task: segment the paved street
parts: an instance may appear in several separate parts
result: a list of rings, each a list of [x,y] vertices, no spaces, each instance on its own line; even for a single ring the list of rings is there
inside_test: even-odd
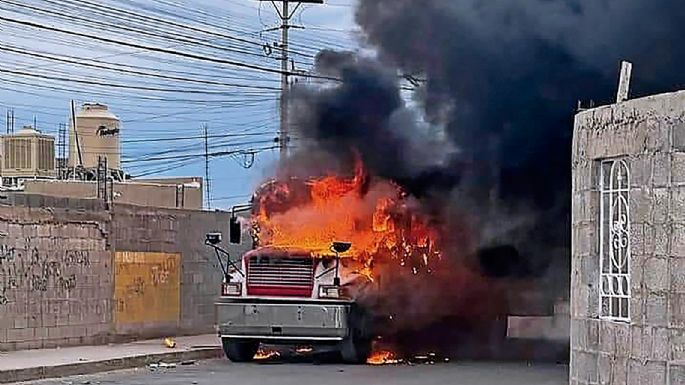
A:
[[[279,362],[248,364],[234,364],[224,360],[209,360],[190,366],[179,366],[175,368],[153,370],[145,368],[93,375],[41,381],[31,383],[45,385],[79,385],[83,384],[98,385],[173,385],[177,384],[190,385],[303,385],[311,384],[332,385],[349,385],[353,384],[366,385],[488,385],[567,385],[567,366],[555,365],[535,365],[529,366],[524,363],[451,363],[431,365],[363,366],[349,366],[337,364],[293,363],[283,363]]]

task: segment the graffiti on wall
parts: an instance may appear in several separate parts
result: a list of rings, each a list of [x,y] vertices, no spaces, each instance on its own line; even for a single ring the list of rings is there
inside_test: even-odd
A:
[[[70,291],[76,288],[79,275],[83,269],[91,266],[90,250],[60,250],[59,248],[41,249],[33,245],[30,238],[25,238],[21,247],[11,246],[7,244],[0,244],[0,305],[10,303],[13,293],[18,291],[27,292],[58,292]]]
[[[139,252],[116,252],[114,264],[115,268],[114,278],[115,286],[114,294],[115,306],[115,322],[117,326],[148,322],[178,322],[180,315],[180,254],[174,253]]]

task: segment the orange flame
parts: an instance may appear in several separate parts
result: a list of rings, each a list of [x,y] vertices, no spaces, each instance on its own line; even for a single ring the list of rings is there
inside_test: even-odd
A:
[[[254,360],[266,360],[280,357],[280,353],[277,351],[272,349],[262,348],[260,347],[253,357]]]
[[[416,271],[429,269],[432,258],[440,258],[440,252],[435,245],[439,242],[437,231],[429,226],[427,219],[413,207],[402,189],[390,182],[370,178],[366,174],[362,165],[358,163],[353,177],[344,177],[332,175],[306,180],[294,179],[273,181],[263,186],[255,195],[256,200],[253,219],[256,240],[259,246],[308,250],[315,256],[333,255],[330,248],[333,241],[351,242],[353,247],[342,257],[359,263],[357,274],[373,280],[375,265],[395,261]]]
[[[372,353],[371,356],[367,360],[367,364],[372,365],[388,365],[397,364],[401,362],[395,353],[391,351],[387,350],[380,350]]]

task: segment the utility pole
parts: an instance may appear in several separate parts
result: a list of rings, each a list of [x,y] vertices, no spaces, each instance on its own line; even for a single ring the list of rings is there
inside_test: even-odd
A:
[[[83,167],[83,159],[80,146],[78,131],[77,127],[76,108],[75,100],[71,100],[70,106],[71,108],[71,113],[72,127],[74,132],[76,149],[78,156],[78,168]]]
[[[206,204],[208,209],[212,209],[211,208],[210,171],[209,166],[208,137],[208,128],[207,123],[203,124],[204,138],[204,145],[205,155],[204,153],[205,161],[205,191],[206,199],[207,203]]]
[[[302,4],[323,4],[325,0],[258,0],[261,1],[268,1],[272,3],[281,21],[281,25],[274,29],[281,29],[281,40],[280,45],[281,55],[279,59],[281,62],[281,89],[280,112],[280,128],[279,141],[280,155],[282,159],[288,157],[289,133],[288,94],[290,83],[290,78],[291,71],[288,67],[290,59],[289,56],[289,29],[294,27],[290,22],[291,19]],[[295,4],[294,8],[290,8],[291,3]]]
[[[67,165],[66,152],[67,141],[66,143],[66,133],[67,131],[66,124],[60,122],[58,130],[58,171],[58,179],[66,179],[66,169]]]

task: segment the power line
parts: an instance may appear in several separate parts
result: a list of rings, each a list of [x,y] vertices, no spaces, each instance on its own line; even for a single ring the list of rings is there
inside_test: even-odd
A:
[[[107,43],[141,49],[202,61],[228,65],[265,72],[279,74],[283,74],[283,70],[279,70],[248,63],[204,56],[164,48],[154,47],[136,43],[126,42],[108,38],[54,27],[28,21],[13,19],[2,16],[0,16],[0,20],[10,23],[28,26],[34,28],[47,30],[68,35],[77,36]],[[290,71],[285,71],[287,74],[292,75],[327,80],[339,81],[339,79],[333,77],[309,74],[297,73]]]
[[[268,90],[279,90],[279,88],[275,87],[252,85],[233,83],[228,83],[179,77],[159,74],[114,67],[100,64],[84,63],[77,60],[72,60],[70,56],[56,57],[34,52],[17,50],[0,43],[0,48],[6,51],[43,59],[78,65],[86,67],[104,69],[117,72],[165,79],[202,84],[241,88]],[[66,60],[64,57],[70,58]]]

